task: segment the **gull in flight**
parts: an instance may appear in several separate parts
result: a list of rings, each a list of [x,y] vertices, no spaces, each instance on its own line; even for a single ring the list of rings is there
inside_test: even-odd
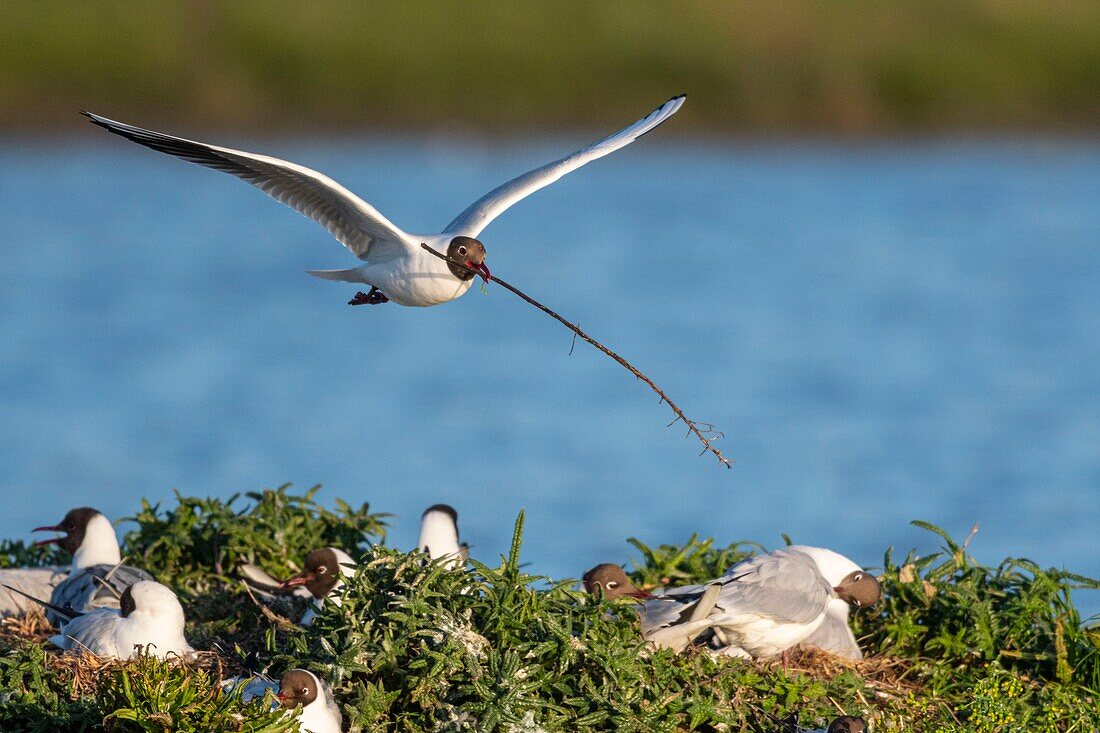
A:
[[[332,179],[306,167],[272,157],[207,144],[155,132],[84,112],[93,123],[141,145],[238,177],[325,227],[334,237],[364,263],[351,269],[308,271],[312,275],[331,280],[367,284],[371,291],[357,293],[349,305],[376,304],[392,301],[405,306],[433,306],[458,298],[470,288],[476,272],[487,282],[492,274],[485,263],[486,249],[476,236],[493,220],[517,202],[581,166],[624,147],[662,124],[682,107],[684,94],[667,101],[641,120],[566,157],[530,171],[494,189],[461,212],[440,234],[416,235],[401,230],[370,205]],[[449,255],[446,261],[421,248],[422,243]]]

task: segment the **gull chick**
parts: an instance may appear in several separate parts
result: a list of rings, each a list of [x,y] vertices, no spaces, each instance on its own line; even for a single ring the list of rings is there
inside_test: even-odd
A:
[[[153,580],[153,576],[146,571],[122,564],[119,544],[114,527],[102,513],[90,507],[80,507],[69,511],[58,525],[34,528],[34,532],[44,531],[63,532],[63,536],[37,541],[35,546],[56,544],[73,556],[69,576],[57,585],[51,593],[50,603],[62,609],[80,612],[102,607],[118,608],[123,591],[138,581]],[[66,617],[47,607],[47,620],[56,625]]]
[[[457,511],[447,504],[437,504],[428,508],[422,515],[418,547],[433,559],[450,558],[452,567],[461,567],[468,558],[468,546],[464,543],[460,544],[457,522]]]
[[[185,615],[177,597],[170,589],[154,581],[139,581],[123,591],[119,609],[100,608],[75,616],[61,627],[60,633],[49,638],[52,643],[65,650],[83,650],[100,657],[115,659],[129,659],[137,654],[140,647],[145,653],[161,658],[171,655],[186,656],[194,651],[184,636]]]
[[[151,131],[84,112],[91,121],[110,132],[160,152],[236,176],[323,226],[364,264],[350,269],[309,271],[314,277],[370,285],[369,293],[358,292],[350,305],[377,304],[392,301],[405,306],[433,306],[458,298],[468,290],[477,273],[487,281],[491,278],[484,244],[475,238],[489,223],[514,204],[579,167],[626,146],[663,123],[679,109],[685,99],[682,95],[672,98],[638,122],[565,157],[524,174],[496,188],[466,208],[438,234],[416,235],[398,228],[368,203],[335,181],[314,170],[273,157],[198,142]],[[447,262],[422,249],[422,242],[449,255]]]
[[[340,602],[338,590],[344,586],[345,580],[355,574],[355,561],[345,552],[333,546],[311,551],[307,556],[304,567],[301,573],[281,583],[283,589],[304,586],[313,598],[313,607],[307,610],[300,621],[301,625],[310,625],[326,600],[338,606]]]

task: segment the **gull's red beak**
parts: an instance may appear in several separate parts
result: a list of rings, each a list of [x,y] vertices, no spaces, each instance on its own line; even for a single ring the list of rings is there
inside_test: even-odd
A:
[[[56,537],[34,542],[32,546],[41,546],[58,543],[63,539],[60,537]],[[59,532],[63,531],[63,528],[59,526],[43,526],[31,530],[32,532],[49,531]]]
[[[316,576],[313,573],[305,572],[281,582],[279,587],[283,589],[307,584],[309,582]]]
[[[653,594],[643,590],[640,590],[627,594],[631,597],[639,599],[645,599],[654,598]]]
[[[476,264],[471,261],[466,261],[464,266],[476,271],[483,279],[486,283],[492,280],[492,276],[489,267],[483,263],[479,264]]]

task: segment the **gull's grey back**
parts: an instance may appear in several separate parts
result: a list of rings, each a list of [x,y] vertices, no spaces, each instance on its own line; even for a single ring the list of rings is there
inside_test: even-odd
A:
[[[751,558],[733,567],[721,581],[723,589],[717,605],[722,613],[749,613],[771,617],[781,622],[810,623],[824,613],[833,594],[831,587],[820,574],[812,558],[800,552],[781,549]]]
[[[55,606],[81,612],[103,607],[118,608],[120,596],[127,587],[141,580],[155,580],[152,575],[143,570],[126,565],[95,565],[69,577],[54,588],[50,601]],[[55,612],[47,609],[46,614],[49,621],[56,625],[65,619]]]

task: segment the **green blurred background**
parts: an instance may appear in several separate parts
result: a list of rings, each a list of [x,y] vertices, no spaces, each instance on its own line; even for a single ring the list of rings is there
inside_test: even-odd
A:
[[[257,131],[434,129],[487,134],[539,126],[615,127],[676,92],[692,97],[680,124],[699,133],[885,135],[998,130],[1080,135],[1096,129],[1100,120],[1100,1],[1037,2],[928,0],[873,2],[816,1],[732,3],[702,1],[605,3],[579,2],[344,3],[282,2],[9,2],[0,3],[0,127],[18,132],[77,126],[76,109],[87,108],[155,127],[172,124]]]

